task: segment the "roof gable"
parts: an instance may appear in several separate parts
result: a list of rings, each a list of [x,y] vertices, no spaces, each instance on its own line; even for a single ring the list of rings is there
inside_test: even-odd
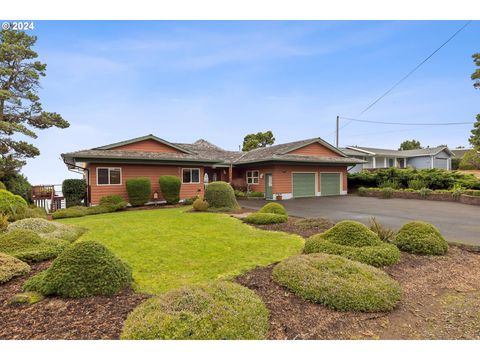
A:
[[[179,152],[187,154],[193,154],[193,152],[182,147],[176,144],[171,143],[163,139],[157,137],[151,134],[149,135],[107,145],[95,148],[95,150],[114,150],[137,151],[151,152],[172,153],[177,153]]]
[[[318,155],[339,156],[346,157],[346,155],[339,149],[328,143],[320,138],[311,139],[292,143],[292,146],[287,146],[287,148],[281,152],[277,153],[282,155],[287,153],[303,155]]]

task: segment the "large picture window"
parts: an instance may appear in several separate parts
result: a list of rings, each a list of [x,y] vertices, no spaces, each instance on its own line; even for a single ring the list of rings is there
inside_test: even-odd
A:
[[[121,168],[97,168],[97,185],[121,185],[122,181],[121,176]]]
[[[259,171],[257,170],[253,171],[248,171],[246,172],[247,180],[247,184],[258,184],[259,182]]]
[[[200,183],[200,169],[196,168],[186,168],[182,169],[182,181],[184,184],[193,183]]]

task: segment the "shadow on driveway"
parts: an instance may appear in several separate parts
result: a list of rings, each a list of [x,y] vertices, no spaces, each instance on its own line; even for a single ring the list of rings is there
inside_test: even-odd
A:
[[[285,207],[290,215],[304,218],[325,217],[336,221],[345,220],[355,220],[367,224],[370,217],[374,217],[383,224],[397,231],[404,223],[415,220],[419,220],[431,223],[438,227],[447,240],[452,241],[480,245],[480,207],[452,202],[403,199],[381,199],[369,197],[361,197],[353,195],[343,196],[323,197],[295,199],[280,201]],[[258,209],[268,202],[264,200],[242,200],[238,202],[245,208]]]

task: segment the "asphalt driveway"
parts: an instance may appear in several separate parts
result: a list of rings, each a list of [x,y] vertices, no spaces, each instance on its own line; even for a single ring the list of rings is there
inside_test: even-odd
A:
[[[325,217],[336,221],[343,220],[356,220],[367,224],[370,217],[374,217],[385,225],[393,229],[397,229],[405,223],[414,220],[419,220],[431,223],[438,227],[447,240],[452,241],[480,245],[480,207],[452,202],[402,199],[382,199],[351,195],[343,196],[294,199],[279,202],[284,205],[290,215],[300,217],[310,218],[315,217]],[[262,200],[243,200],[238,202],[245,208],[259,209],[268,201]]]

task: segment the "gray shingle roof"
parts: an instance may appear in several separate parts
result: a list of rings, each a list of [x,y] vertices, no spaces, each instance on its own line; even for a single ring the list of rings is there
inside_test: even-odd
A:
[[[450,151],[448,147],[442,146],[435,147],[410,150],[400,150],[386,149],[356,146],[352,146],[347,148],[354,151],[363,150],[372,153],[371,156],[375,155],[378,156],[405,157],[409,157],[428,156],[435,155],[444,150]],[[369,156],[369,154],[364,154],[364,156]]]
[[[313,138],[256,149],[248,152],[232,151],[225,150],[205,140],[201,139],[191,144],[177,143],[166,143],[171,144],[174,148],[187,151],[184,153],[170,153],[116,150],[110,145],[92,149],[62,154],[66,162],[71,163],[76,161],[101,160],[114,160],[118,161],[125,160],[131,161],[172,162],[176,161],[181,162],[199,162],[223,164],[243,164],[265,162],[297,162],[310,163],[351,165],[364,162],[360,160],[348,157],[338,149],[319,138]],[[288,154],[288,152],[315,142],[320,143],[338,154],[338,156],[319,156]],[[117,144],[132,143],[128,140]],[[141,139],[150,138],[148,136],[137,139]],[[164,144],[165,140],[161,139]]]

